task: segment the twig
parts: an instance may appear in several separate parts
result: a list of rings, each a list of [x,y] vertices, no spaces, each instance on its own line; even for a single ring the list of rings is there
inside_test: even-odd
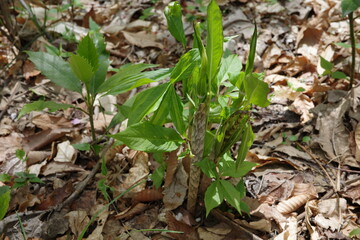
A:
[[[7,217],[0,221],[0,233],[4,233],[6,229],[9,224],[13,224],[17,222],[18,222],[19,218],[30,218],[34,217],[38,215],[46,214],[49,211],[47,210],[45,211],[34,211],[18,213],[13,214]]]
[[[351,61],[352,59],[351,65],[350,76],[350,80],[349,91],[350,89],[351,91],[354,80],[355,68],[355,58],[356,52],[355,41],[354,24],[353,12],[352,12],[348,14],[350,31],[351,49],[352,50],[351,55]]]
[[[90,173],[85,179],[85,180],[81,182],[77,185],[75,190],[65,201],[58,205],[54,208],[55,211],[59,211],[65,206],[75,200],[82,192],[92,179],[98,171],[100,168],[101,164],[101,160],[105,155],[108,150],[112,145],[114,141],[113,139],[110,139],[108,143],[104,149],[102,153],[100,158],[99,158],[97,163],[94,167]],[[117,125],[114,130],[114,132],[118,131],[118,130],[120,127],[120,125]]]
[[[261,240],[263,239],[260,237],[248,230],[238,224],[225,216],[217,209],[213,209],[210,213],[216,218],[222,222],[224,222],[234,228],[246,234],[247,236],[243,239]]]
[[[329,174],[323,166],[319,161],[311,152],[312,151],[310,151],[300,144],[298,144],[296,145],[303,149],[306,153],[308,153],[311,157],[319,166],[325,174],[329,180],[335,192],[337,192],[337,188],[333,180],[330,176]]]

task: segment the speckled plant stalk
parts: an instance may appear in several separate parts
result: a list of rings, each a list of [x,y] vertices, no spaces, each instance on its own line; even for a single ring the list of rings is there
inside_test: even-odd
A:
[[[194,156],[192,159],[190,167],[189,186],[188,199],[187,204],[187,208],[190,213],[194,214],[198,195],[198,192],[201,174],[201,169],[195,164],[202,159],[204,151],[204,144],[206,127],[207,117],[207,109],[206,103],[201,103],[198,109],[195,113],[191,131],[191,151]]]
[[[187,208],[190,213],[194,214],[198,195],[198,190],[200,181],[201,173],[201,169],[195,164],[202,159],[203,155],[204,147],[204,143],[207,121],[207,116],[208,108],[206,103],[201,103],[198,109],[195,114],[191,131],[191,151],[194,156],[192,160],[190,168],[189,183],[188,195]]]

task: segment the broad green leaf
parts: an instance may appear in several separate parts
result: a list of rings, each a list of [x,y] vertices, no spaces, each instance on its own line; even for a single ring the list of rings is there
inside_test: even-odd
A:
[[[169,121],[170,103],[169,97],[170,99],[168,92],[169,92],[168,89],[160,103],[158,108],[156,110],[151,118],[150,122],[156,125],[162,126],[165,123]]]
[[[218,83],[220,83],[231,78],[229,77],[232,76],[239,74],[242,68],[242,64],[238,56],[234,54],[222,59],[221,65],[219,71],[217,78],[218,79]]]
[[[241,199],[246,196],[246,187],[244,181],[244,180],[242,177],[241,179],[236,186],[236,188],[240,193],[240,197]]]
[[[223,176],[227,176],[234,177],[236,178],[245,176],[255,165],[256,167],[256,163],[245,161],[241,162],[237,168],[236,166],[236,162],[227,154],[225,154],[219,163],[219,170],[221,175]]]
[[[342,0],[341,3],[341,5],[342,15],[345,16],[353,12],[359,7],[360,7],[360,0]]]
[[[72,55],[69,59],[69,63],[72,70],[75,74],[81,81],[85,83],[85,87],[86,86],[88,90],[90,86],[89,87],[90,79],[92,78],[94,74],[94,70],[92,66],[90,64],[84,57],[77,55]]]
[[[58,103],[51,101],[46,101],[40,100],[24,105],[23,107],[19,113],[18,118],[19,119],[24,115],[33,111],[41,111],[47,108],[49,112],[54,112],[62,109],[66,109],[70,108],[75,107],[75,106],[68,104],[64,104]]]
[[[195,164],[199,167],[201,167],[200,168],[204,174],[210,178],[217,178],[218,176],[218,174],[216,170],[216,166],[214,162],[214,161],[209,160],[208,158],[205,158]]]
[[[104,54],[99,56],[99,61],[100,63],[98,68],[90,82],[90,92],[93,96],[99,93],[98,91],[99,87],[103,84],[106,78],[106,74],[107,74],[110,63],[108,57],[109,57],[108,54]]]
[[[328,61],[321,56],[320,57],[320,66],[324,69],[326,70],[324,71],[331,71],[334,66],[334,64]]]
[[[157,190],[160,187],[164,179],[166,167],[163,165],[162,165],[156,169],[151,176],[151,180],[152,180],[155,187]]]
[[[249,102],[256,105],[261,107],[265,107],[269,105],[270,103],[267,97],[267,96],[270,91],[268,84],[259,79],[256,75],[252,73],[248,76],[245,77],[244,86],[246,95]]]
[[[237,169],[239,166],[244,160],[255,138],[255,136],[252,130],[252,125],[247,122],[242,136],[241,143],[238,150],[238,154],[237,156],[236,163]]]
[[[241,214],[241,210],[240,197],[241,195],[239,191],[229,182],[225,180],[220,180],[220,183],[223,191],[224,197],[225,200],[232,206]]]
[[[255,56],[256,52],[257,34],[257,28],[256,24],[254,30],[250,43],[250,49],[249,54],[246,65],[245,70],[245,76],[249,75],[253,70]]]
[[[184,80],[185,79],[190,78],[191,75],[195,66],[199,63],[200,57],[198,49],[192,49],[183,55],[172,71],[170,76],[171,80],[171,83],[173,83]]]
[[[161,85],[151,88],[137,94],[136,98],[129,113],[128,120],[128,124],[131,125],[140,121],[159,103],[160,103],[166,91],[169,86],[169,84],[161,84]]]
[[[144,122],[136,124],[129,127],[123,131],[115,135],[111,135],[114,139],[122,141],[125,144],[130,148],[135,150],[149,152],[169,152],[175,150],[183,141],[179,134],[173,129],[167,128],[152,124],[148,122]]]
[[[359,235],[360,233],[360,228],[358,228],[353,230],[349,233],[349,237],[354,237],[352,236]]]
[[[167,99],[169,103],[170,111],[170,115],[173,122],[177,130],[181,135],[185,135],[186,131],[185,122],[183,118],[183,105],[178,95],[177,95],[173,86],[170,86],[170,87],[167,94],[170,96]]]
[[[0,189],[0,220],[2,220],[5,216],[9,207],[10,199],[10,192],[11,192],[9,187],[7,186],[1,186]]]
[[[91,145],[88,143],[80,143],[78,144],[72,144],[73,147],[78,150],[83,151],[89,151],[91,149]]]
[[[219,64],[221,60],[223,52],[223,40],[222,17],[220,9],[215,0],[211,0],[207,10],[207,43],[206,50],[208,62],[207,65],[207,72],[209,80],[212,84],[215,79],[216,81],[215,77],[218,70]]]
[[[86,59],[88,63],[92,66],[94,72],[95,71],[98,69],[99,63],[99,58],[96,47],[95,46],[93,41],[88,34],[80,41],[78,46],[77,49],[77,54],[82,57]]]
[[[117,73],[112,76],[108,79],[99,87],[98,92],[106,92],[111,90],[116,87],[118,87],[120,84],[131,85],[134,83],[127,83],[127,78],[137,74],[148,68],[155,67],[158,65],[148,64],[128,64],[123,66],[122,66]]]
[[[204,201],[205,201],[206,212],[206,216],[208,216],[209,212],[214,208],[218,206],[222,203],[224,198],[221,186],[219,181],[216,181],[212,183],[211,184],[207,189],[205,193]]]
[[[340,42],[334,44],[345,48],[351,48],[351,44]],[[360,49],[360,43],[356,43],[355,46],[356,49]]]
[[[81,93],[82,91],[81,83],[77,76],[73,73],[69,64],[69,63],[65,62],[61,57],[42,52],[34,52],[28,51],[26,52],[29,56],[29,59],[34,63],[37,69],[41,71],[44,75],[56,84],[62,87],[76,92]]]
[[[335,78],[336,79],[346,79],[347,77],[347,76],[344,72],[338,71],[333,72],[331,73],[331,77]]]
[[[11,176],[7,174],[0,174],[0,181],[3,182],[7,182],[11,181]]]
[[[157,69],[159,70],[143,72],[130,76],[125,79],[124,79],[116,86],[109,90],[106,94],[111,95],[116,95],[121,93],[126,92],[134,88],[153,82],[162,80],[169,76],[171,72],[171,69]]]
[[[174,38],[182,44],[185,49],[186,45],[186,40],[182,19],[182,9],[180,4],[176,1],[168,4],[169,5],[165,8],[164,13],[166,17],[169,31],[174,37]]]

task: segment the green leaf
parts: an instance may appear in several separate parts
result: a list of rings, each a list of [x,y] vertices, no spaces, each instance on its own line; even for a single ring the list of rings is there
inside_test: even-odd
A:
[[[17,158],[18,158],[23,161],[26,161],[27,160],[26,153],[23,149],[17,149],[15,154]]]
[[[242,64],[238,56],[234,54],[233,54],[229,56],[228,56],[222,60],[221,64],[217,78],[218,79],[218,83],[224,82],[225,80],[230,79],[230,76],[233,76],[239,74],[242,68]]]
[[[270,91],[268,84],[259,79],[258,78],[255,74],[252,73],[246,77],[245,78],[244,86],[245,88],[246,96],[249,102],[256,105],[261,107],[265,107],[269,105],[270,103],[267,97],[267,96]]]
[[[251,124],[248,123],[250,122],[247,122],[242,136],[241,143],[238,150],[238,156],[237,154],[236,164],[237,168],[244,160],[252,144],[255,139],[255,134],[253,133]]]
[[[72,55],[69,59],[69,63],[72,70],[75,74],[81,81],[85,83],[85,85],[89,90],[89,86],[90,80],[94,74],[93,70],[94,70],[92,66],[90,64],[84,57],[77,55]]]
[[[117,73],[112,76],[108,79],[99,87],[98,91],[101,92],[106,92],[111,90],[116,87],[119,87],[120,84],[131,85],[130,86],[134,84],[134,82],[130,83],[126,83],[130,80],[126,80],[130,77],[136,75],[144,70],[148,68],[155,67],[158,65],[150,64],[144,64],[140,63],[142,64],[128,64],[121,67],[117,72]]]
[[[176,82],[181,81],[190,77],[192,73],[195,66],[199,64],[200,56],[198,49],[192,49],[183,55],[172,71],[170,76],[171,80],[171,84]]]
[[[140,151],[151,152],[169,152],[175,150],[183,141],[179,134],[173,129],[167,128],[152,124],[148,122],[144,122],[136,124],[129,127],[125,130],[117,134],[111,135],[114,139],[119,140],[126,144],[129,148]]]
[[[157,190],[160,187],[163,181],[165,174],[166,167],[162,165],[156,169],[151,176],[151,180],[152,180],[155,187]]]
[[[224,198],[228,203],[232,206],[241,214],[241,210],[240,197],[241,195],[239,191],[229,182],[225,180],[220,180],[220,183],[223,190]]]
[[[208,158],[205,158],[195,164],[199,167],[201,167],[200,168],[204,174],[210,178],[217,178],[218,176],[218,174],[216,170],[216,166],[214,162],[214,161],[209,160]]]
[[[224,198],[222,189],[219,181],[216,181],[212,183],[211,184],[207,189],[205,193],[204,201],[205,201],[206,212],[206,216],[208,216],[209,212],[214,208],[218,206],[222,203]]]
[[[220,9],[215,0],[211,0],[207,10],[207,43],[206,50],[208,62],[207,67],[207,71],[208,77],[211,82],[215,80],[215,76],[218,70],[219,64],[221,60],[223,52],[223,40],[222,17]]]
[[[170,86],[167,94],[168,96],[167,100],[169,104],[170,109],[170,115],[173,122],[177,130],[181,135],[185,135],[186,131],[185,122],[183,118],[183,105],[178,95],[177,95],[173,86]]]
[[[305,136],[302,138],[302,142],[305,143],[310,142],[311,141],[311,137],[309,136]]]
[[[240,193],[240,197],[241,199],[246,196],[246,189],[245,185],[244,180],[242,177],[241,179],[235,187],[236,187],[236,188]]]
[[[49,112],[54,112],[62,109],[66,109],[70,108],[75,107],[75,106],[68,104],[57,103],[52,101],[47,101],[40,100],[24,105],[23,107],[19,113],[18,118],[19,119],[26,114],[31,112],[34,111],[41,111],[47,108]]]
[[[99,58],[97,50],[93,41],[88,34],[80,41],[78,46],[77,49],[77,54],[87,60],[87,61],[92,67],[93,71],[95,71],[98,69],[99,63]]]
[[[353,230],[349,233],[349,237],[352,237],[356,235],[360,234],[360,228],[358,228]]]
[[[341,3],[341,5],[342,15],[345,16],[356,10],[360,5],[360,0],[342,0]]]
[[[194,26],[194,32],[195,42],[197,42],[197,46],[199,50],[200,53],[201,63],[196,65],[192,75],[191,82],[191,86],[188,87],[195,87],[195,96],[199,98],[200,103],[205,97],[206,96],[209,89],[209,83],[207,73],[208,60],[206,50],[203,45],[201,38],[200,27],[200,23],[196,23]]]
[[[29,59],[34,63],[37,69],[41,71],[44,75],[56,84],[64,88],[80,93],[82,92],[81,82],[77,77],[72,71],[69,63],[65,62],[61,57],[42,52],[34,52],[28,51],[26,52],[29,56]]]
[[[169,76],[171,71],[171,69],[159,69],[159,70],[143,72],[134,74],[135,73],[130,73],[127,77],[121,76],[114,81],[113,81],[111,85],[115,83],[117,84],[114,86],[108,86],[106,90],[107,91],[103,91],[103,86],[101,86],[99,92],[108,92],[105,94],[110,95],[115,95],[120,94],[124,92],[126,92],[134,88],[153,82],[161,80]],[[109,80],[111,81],[112,77],[103,83],[106,84]],[[118,73],[114,75],[114,76],[118,74],[119,72]]]
[[[331,77],[335,78],[336,79],[346,79],[347,77],[348,76],[344,73],[340,71],[336,71],[331,73]]]
[[[7,186],[1,186],[0,189],[0,220],[2,220],[5,216],[8,210],[10,201],[10,192],[11,192],[9,187]]]
[[[255,26],[254,30],[250,43],[250,49],[249,54],[246,65],[245,72],[245,76],[249,75],[253,70],[254,63],[256,51],[257,35],[257,27],[255,23]]]
[[[334,44],[345,48],[351,48],[351,44],[340,42]],[[360,49],[360,43],[356,43],[355,46],[356,49]]]
[[[106,55],[100,55],[99,57],[99,61],[100,63],[98,68],[90,82],[90,88],[89,90],[90,92],[93,96],[101,92],[98,91],[99,88],[104,82],[106,78],[106,74],[107,74],[110,63],[108,57],[109,57],[108,54],[104,54]]]
[[[174,37],[174,38],[182,44],[185,49],[186,45],[186,40],[182,19],[182,9],[180,4],[176,1],[168,4],[169,5],[165,8],[164,13],[166,17],[169,31]]]
[[[129,113],[128,120],[128,124],[131,125],[140,121],[151,111],[156,109],[158,104],[159,103],[160,103],[166,91],[169,86],[169,84],[162,84],[155,87],[146,90],[137,94],[136,98],[131,109]]]
[[[78,144],[72,144],[73,147],[78,150],[83,151],[89,151],[91,149],[91,145],[88,143],[80,143]]]
[[[320,66],[324,69],[326,70],[324,71],[331,71],[334,66],[334,64],[328,61],[321,56],[320,57]]]
[[[7,174],[0,174],[0,181],[3,182],[9,182],[11,180],[11,176]]]

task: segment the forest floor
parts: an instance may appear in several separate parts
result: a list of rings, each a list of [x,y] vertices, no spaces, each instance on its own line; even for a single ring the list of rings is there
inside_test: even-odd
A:
[[[55,112],[33,112],[17,120],[18,114],[24,104],[40,99],[72,104],[81,108],[84,104],[78,95],[58,87],[45,78],[16,47],[38,51],[74,51],[79,40],[87,34],[91,18],[97,23],[105,37],[112,68],[118,68],[127,63],[150,63],[165,67],[173,67],[184,52],[181,45],[168,33],[164,10],[170,0],[128,0],[112,1],[78,0],[71,6],[55,0],[25,0],[40,24],[46,22],[45,35],[38,37],[39,29],[30,18],[22,3],[14,0],[14,7],[6,18],[15,19],[12,33],[7,26],[1,27],[0,38],[0,83],[2,87],[0,136],[0,173],[14,176],[8,181],[0,177],[0,186],[13,186],[17,178],[28,183],[12,190],[10,205],[4,218],[0,223],[0,239],[75,239],[88,224],[84,239],[204,239],[208,240],[227,239],[350,239],[349,233],[360,226],[360,100],[359,71],[360,60],[357,55],[354,87],[349,91],[349,77],[335,78],[336,74],[323,75],[324,71],[320,56],[332,63],[331,72],[342,71],[346,76],[350,76],[351,50],[349,46],[349,21],[341,15],[340,0],[294,0],[286,1],[236,0],[218,1],[223,14],[224,37],[235,36],[225,43],[224,49],[236,54],[245,66],[255,22],[259,28],[254,71],[264,73],[264,80],[271,87],[270,104],[267,108],[254,108],[251,115],[256,139],[245,160],[259,164],[243,178],[248,192],[244,200],[250,206],[250,215],[240,215],[225,204],[216,209],[206,218],[203,204],[200,200],[197,213],[193,216],[186,210],[185,197],[187,189],[187,172],[179,162],[170,187],[162,192],[151,188],[151,181],[140,185],[108,207],[108,202],[140,180],[149,176],[158,166],[152,155],[132,150],[125,146],[113,148],[106,155],[107,176],[97,173],[75,199],[66,200],[75,192],[96,164],[96,159],[90,158],[88,152],[75,149],[72,144],[91,141],[89,122],[80,111],[73,109]],[[102,134],[117,110],[114,104],[122,104],[131,96],[145,89],[141,87],[127,93],[102,99],[97,109],[104,108],[106,113],[95,112],[95,128],[98,134]],[[206,2],[201,1],[182,1],[185,20],[206,20]],[[187,22],[184,27],[189,41],[193,32],[191,23]],[[24,150],[27,157],[21,156],[20,149]],[[355,32],[360,30],[356,19]],[[4,11],[0,16],[4,22]]]

